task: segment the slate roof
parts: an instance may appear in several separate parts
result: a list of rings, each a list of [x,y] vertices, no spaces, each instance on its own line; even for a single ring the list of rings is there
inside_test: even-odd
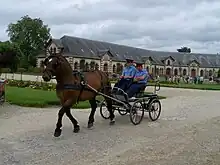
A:
[[[112,60],[117,61],[125,61],[126,58],[132,58],[136,61],[141,62],[143,62],[150,57],[153,61],[153,63],[160,65],[164,65],[162,61],[165,58],[170,56],[175,59],[174,65],[188,66],[189,65],[191,61],[196,60],[200,65],[200,67],[220,67],[220,55],[214,54],[187,53],[172,52],[156,51],[149,50],[138,48],[127,46],[111,43],[101,41],[97,41],[93,40],[70,36],[65,35],[61,38],[59,39],[55,39],[51,40],[58,46],[64,48],[64,53],[68,55],[73,56],[88,58],[100,59],[101,55],[105,52],[110,52],[111,55],[112,53]]]

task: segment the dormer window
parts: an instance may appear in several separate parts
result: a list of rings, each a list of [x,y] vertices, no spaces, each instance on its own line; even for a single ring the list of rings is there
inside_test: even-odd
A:
[[[53,53],[56,53],[56,48],[53,48]]]
[[[167,65],[170,65],[170,60],[167,60]]]

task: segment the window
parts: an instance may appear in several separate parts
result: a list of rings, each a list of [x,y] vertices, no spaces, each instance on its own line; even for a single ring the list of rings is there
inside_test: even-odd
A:
[[[167,65],[170,65],[170,60],[167,60]]]

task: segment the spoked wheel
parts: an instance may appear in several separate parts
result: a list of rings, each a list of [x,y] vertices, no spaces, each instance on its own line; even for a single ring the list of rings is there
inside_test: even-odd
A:
[[[100,112],[101,116],[105,119],[109,119],[110,118],[110,114],[107,108],[107,105],[104,99],[100,104]],[[114,110],[113,108],[113,112],[114,114]]]
[[[110,115],[110,114],[107,108],[107,104],[106,104],[105,100],[103,100],[100,105],[100,112],[101,116],[105,119],[109,119]]]
[[[136,100],[138,101],[135,101],[130,109],[130,119],[133,124],[136,125],[140,124],[144,116],[144,108],[141,100]]]
[[[149,116],[152,121],[156,121],[160,116],[161,112],[161,104],[159,100],[158,99],[155,99],[151,100],[148,106],[149,110],[148,108],[149,114]]]

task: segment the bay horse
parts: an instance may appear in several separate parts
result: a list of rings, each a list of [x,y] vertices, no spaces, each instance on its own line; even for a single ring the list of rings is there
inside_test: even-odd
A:
[[[43,63],[44,64],[44,68],[42,76],[43,80],[46,82],[50,81],[53,77],[57,80],[56,91],[57,97],[58,97],[62,106],[58,113],[58,118],[54,134],[55,137],[60,137],[62,130],[62,118],[65,113],[72,123],[74,128],[72,132],[77,133],[81,130],[77,120],[72,116],[71,111],[72,106],[80,101],[84,101],[89,100],[91,107],[91,111],[89,116],[88,125],[87,127],[89,128],[93,127],[94,120],[94,116],[96,111],[97,106],[96,97],[99,94],[93,90],[101,92],[108,96],[112,95],[111,94],[111,84],[108,77],[107,73],[103,72],[99,70],[89,71],[84,73],[80,72],[73,72],[72,68],[67,60],[61,53],[55,54],[50,53],[49,57],[46,58]],[[112,100],[108,98],[105,98],[106,104],[107,104],[107,108],[110,114],[110,125],[115,124],[115,116],[112,109]],[[87,87],[90,86],[91,88]]]

